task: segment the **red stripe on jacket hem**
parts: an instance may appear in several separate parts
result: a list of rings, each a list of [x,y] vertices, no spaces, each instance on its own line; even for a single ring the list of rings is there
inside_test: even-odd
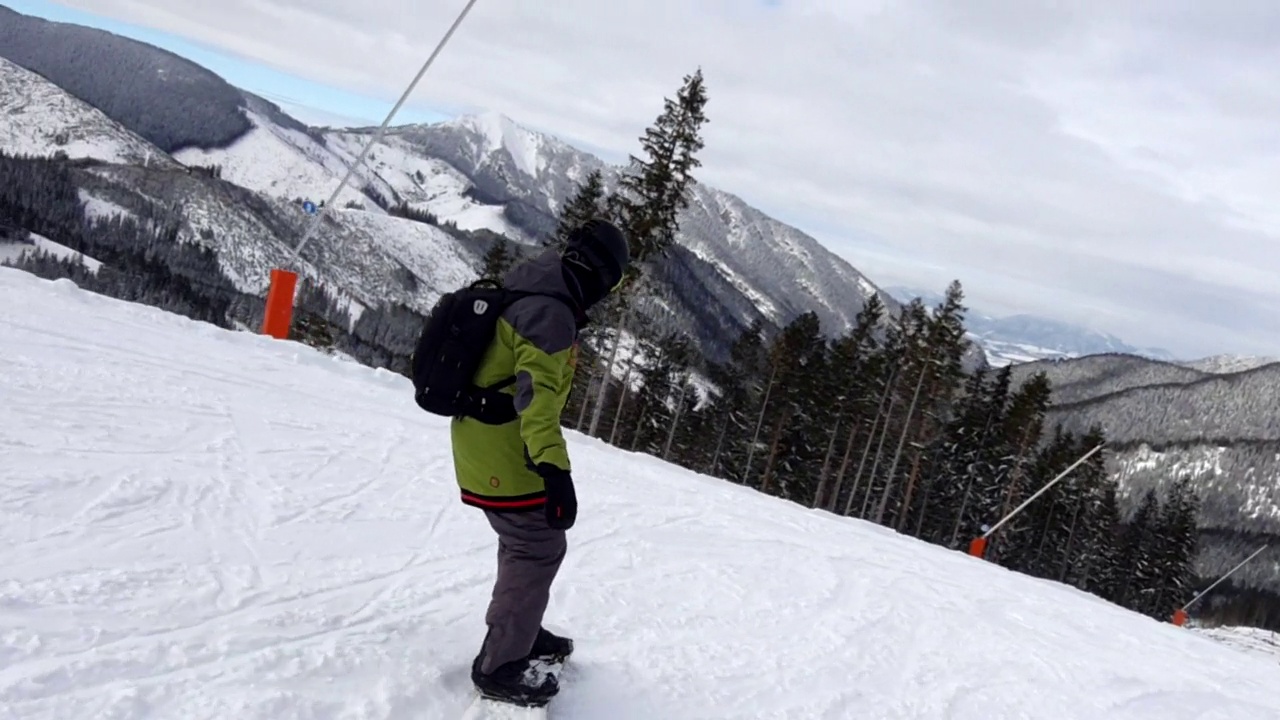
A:
[[[463,503],[485,508],[495,508],[508,509],[533,507],[545,504],[546,500],[545,496],[527,499],[517,500],[507,500],[507,501],[484,498],[463,492],[461,498]]]

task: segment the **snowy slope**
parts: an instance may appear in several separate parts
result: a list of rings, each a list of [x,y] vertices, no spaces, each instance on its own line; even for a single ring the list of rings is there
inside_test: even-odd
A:
[[[188,165],[221,165],[223,179],[271,196],[292,200],[299,198],[317,203],[328,199],[368,143],[372,132],[336,130],[309,133],[287,124],[287,115],[269,112],[264,102],[248,95],[252,107],[246,114],[254,128],[226,148],[206,149],[189,148],[176,153],[176,158]],[[415,209],[425,210],[466,230],[489,229],[517,240],[532,242],[526,232],[504,219],[502,206],[480,203],[464,194],[472,184],[466,175],[444,160],[426,155],[393,131],[371,153],[336,201],[340,207],[354,201],[373,213],[382,212],[364,189],[371,184],[391,203],[405,202]],[[491,139],[499,150],[508,145],[516,149],[526,167],[537,168],[536,146],[523,148],[498,136]],[[485,162],[484,148],[472,147],[476,164]]]
[[[1280,664],[1280,633],[1273,632],[1257,628],[1225,626],[1221,627],[1197,629],[1201,633],[1222,643]]]
[[[0,57],[0,150],[7,153],[46,156],[61,151],[73,159],[90,158],[112,162],[139,164],[150,163],[157,167],[177,167],[167,154],[131,132],[92,106],[76,98],[39,75]]]
[[[575,148],[557,137],[533,131],[497,112],[483,111],[434,124],[420,124],[392,128],[388,136],[399,138],[419,153],[441,158],[466,175],[477,188],[493,199],[521,201],[554,215],[592,169],[608,170],[599,158]],[[612,187],[610,178],[606,178],[606,187]]]
[[[97,273],[103,264],[99,261],[86,256],[72,249],[36,234],[30,234],[28,238],[22,241],[10,240],[0,237],[0,262],[17,262],[25,255],[38,253],[42,252],[61,259],[72,259],[81,263],[93,273]]]
[[[424,155],[394,132],[370,152],[359,172],[362,181],[373,184],[392,202],[402,202],[417,210],[424,210],[465,230],[489,229],[517,241],[532,242],[533,238],[506,219],[501,206],[482,203],[468,196],[466,191],[472,184],[467,176],[444,160]],[[327,145],[345,163],[344,168],[354,163],[370,139],[369,134],[354,132],[332,132],[326,136]]]
[[[310,200],[317,204],[329,198],[347,171],[342,159],[305,133],[276,124],[261,113],[250,111],[245,113],[254,128],[226,148],[207,150],[189,147],[174,154],[176,158],[187,165],[222,166],[222,179],[278,198]],[[376,210],[371,200],[360,192],[361,183],[355,182],[347,186],[337,199],[338,207],[354,201]]]
[[[459,505],[452,480],[445,423],[416,410],[405,378],[328,358],[305,347],[227,331],[0,268],[0,404],[5,458],[0,481],[0,716],[29,718],[457,718],[468,701],[467,667],[483,634],[482,618],[493,575],[494,536],[477,511]],[[558,719],[841,718],[984,720],[991,718],[1228,719],[1280,718],[1280,665],[1186,630],[1146,619],[1060,585],[1033,579],[863,523],[812,511],[570,434],[582,510],[549,610],[548,627],[573,634],[579,647],[553,711]]]

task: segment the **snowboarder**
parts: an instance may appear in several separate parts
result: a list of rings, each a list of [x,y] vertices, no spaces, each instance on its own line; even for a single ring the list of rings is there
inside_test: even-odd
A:
[[[539,293],[518,299],[504,310],[473,382],[483,387],[514,376],[513,397],[518,419],[501,425],[487,424],[471,418],[454,418],[451,428],[454,465],[463,503],[482,509],[498,538],[497,577],[485,619],[488,631],[472,667],[472,680],[483,694],[523,704],[543,704],[559,691],[554,675],[540,681],[532,665],[539,660],[563,661],[573,650],[572,640],[552,634],[541,626],[551,586],[567,550],[566,532],[576,521],[577,504],[566,443],[561,430],[561,414],[571,388],[575,368],[578,334],[587,322],[586,310],[605,298],[621,281],[631,259],[626,237],[615,224],[596,218],[572,231],[562,252],[549,250],[507,272],[503,284],[509,290]]]

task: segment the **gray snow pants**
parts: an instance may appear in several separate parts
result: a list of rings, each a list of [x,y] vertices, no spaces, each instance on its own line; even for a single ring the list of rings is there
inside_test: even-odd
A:
[[[547,523],[544,511],[540,508],[532,512],[505,513],[485,512],[488,521],[498,535],[497,577],[485,619],[489,629],[482,647],[481,671],[487,674],[505,663],[525,658],[531,650],[549,601],[550,589],[566,553],[567,543],[565,531],[551,528]]]

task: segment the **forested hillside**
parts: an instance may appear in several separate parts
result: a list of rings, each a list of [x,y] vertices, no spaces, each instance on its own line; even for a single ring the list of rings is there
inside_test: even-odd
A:
[[[1243,370],[1208,371],[1126,355],[1101,355],[1069,360],[1031,363],[1014,368],[1015,385],[1041,371],[1054,382],[1053,404],[1046,415],[1051,421],[1076,432],[1089,427],[1103,427],[1113,451],[1107,469],[1118,482],[1123,504],[1131,509],[1146,492],[1166,493],[1177,482],[1187,482],[1202,500],[1197,520],[1201,538],[1196,570],[1205,578],[1221,575],[1268,541],[1274,546],[1207,598],[1203,612],[1224,622],[1280,626],[1280,419],[1275,410],[1280,402],[1280,363],[1246,363]]]
[[[1054,404],[1073,403],[1132,388],[1158,384],[1190,382],[1210,377],[1209,373],[1177,364],[1124,353],[1105,353],[1070,359],[1050,359],[1018,364],[1013,369],[1014,383],[1020,383],[1042,371],[1054,384]]]
[[[252,127],[242,111],[246,101],[239,91],[212,72],[180,56],[97,29],[49,21],[21,14],[0,5],[0,55],[40,74],[165,151],[172,152],[188,147],[225,147]]]

